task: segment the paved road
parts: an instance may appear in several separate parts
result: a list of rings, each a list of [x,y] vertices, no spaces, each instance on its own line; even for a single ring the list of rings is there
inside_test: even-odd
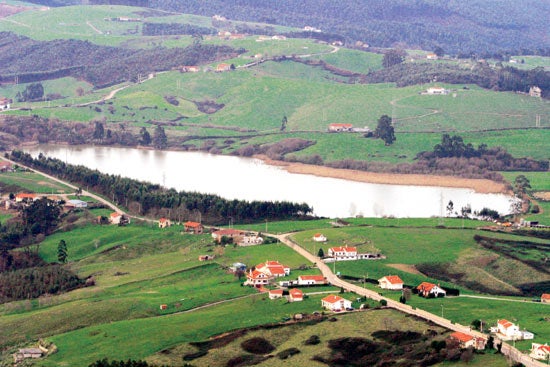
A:
[[[337,277],[321,259],[307,251],[289,238],[290,234],[285,234],[281,235],[269,235],[275,237],[288,246],[316,265],[322,273],[332,285],[343,288],[347,291],[353,292],[359,295],[368,297],[377,301],[384,300],[387,302],[387,306],[408,314],[413,315],[432,322],[448,329],[455,331],[459,331],[475,337],[487,339],[486,335],[473,330],[469,327],[458,324],[418,308],[414,309],[410,306],[384,297],[376,292],[358,286],[347,282]],[[527,367],[542,367],[546,365],[541,362],[531,359],[528,355],[524,354],[509,344],[503,343],[502,353],[507,355],[515,361],[522,363]]]

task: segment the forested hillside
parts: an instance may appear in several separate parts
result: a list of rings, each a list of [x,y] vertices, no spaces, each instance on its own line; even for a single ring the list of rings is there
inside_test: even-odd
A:
[[[166,10],[210,16],[220,14],[230,19],[265,22],[302,28],[307,25],[344,36],[349,43],[360,41],[379,47],[389,47],[398,44],[411,48],[418,47],[429,50],[439,45],[449,53],[472,52],[482,53],[503,50],[528,50],[542,52],[541,48],[548,48],[548,35],[550,31],[547,20],[550,16],[550,3],[533,0],[518,1],[506,0],[474,0],[437,2],[430,0],[372,0],[368,1],[346,0],[335,2],[331,0],[289,0],[271,1],[241,0],[233,2],[218,0],[201,1],[197,0],[182,1],[176,0],[142,0],[139,5]],[[51,5],[82,3],[137,5],[135,0],[96,0],[84,2],[73,0],[37,0],[33,2]]]
[[[17,76],[20,83],[25,83],[68,76],[85,79],[96,86],[105,86],[129,80],[135,81],[140,73],[145,74],[156,71],[168,70],[174,67],[182,65],[192,65],[224,59],[237,55],[238,51],[226,46],[222,46],[195,44],[186,48],[159,48],[143,50],[133,50],[95,45],[86,41],[73,40],[37,41],[10,33],[0,32],[0,82],[5,81],[11,82]]]

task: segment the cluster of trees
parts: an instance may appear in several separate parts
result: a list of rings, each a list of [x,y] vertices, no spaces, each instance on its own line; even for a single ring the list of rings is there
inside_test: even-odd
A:
[[[392,118],[387,115],[384,115],[379,118],[377,126],[374,133],[374,136],[383,140],[386,146],[391,145],[396,139],[394,132],[394,128],[392,122]]]
[[[422,152],[417,155],[416,159],[420,161],[427,161],[436,166],[439,161],[456,162],[460,159],[464,159],[473,164],[480,167],[484,167],[488,170],[495,171],[547,171],[549,167],[549,160],[543,160],[539,161],[529,158],[515,158],[503,148],[499,147],[488,148],[486,144],[481,144],[476,148],[470,143],[464,143],[463,138],[457,135],[453,136],[444,133],[441,143],[435,145],[433,151],[429,152]]]
[[[153,365],[149,364],[145,361],[141,360],[135,360],[129,359],[125,361],[121,360],[119,361],[114,360],[109,362],[108,358],[103,358],[105,359],[95,361],[87,367],[157,367],[157,365]]]
[[[187,24],[177,23],[153,23],[148,22],[144,23],[143,22],[142,33],[145,36],[152,36],[175,35],[214,35],[217,33],[216,29]]]
[[[4,272],[0,272],[0,303],[16,300],[36,298],[45,294],[56,294],[72,290],[84,286],[84,281],[80,279],[72,272],[59,265],[46,265],[44,266],[28,268]]]
[[[109,175],[81,166],[69,165],[58,159],[48,158],[42,155],[35,159],[29,154],[19,151],[12,151],[11,158],[24,164],[82,186],[86,186],[99,193],[126,207],[133,213],[147,215],[157,214],[162,210],[164,215],[173,220],[182,221],[198,211],[201,215],[203,222],[215,224],[226,223],[226,218],[231,217],[236,221],[256,221],[265,219],[278,220],[295,218],[312,214],[312,208],[305,203],[275,202],[227,200],[215,195],[205,194],[194,192],[178,192],[173,189],[167,189],[155,184],[134,180],[116,175]]]
[[[16,100],[19,102],[27,102],[38,101],[42,99],[44,95],[44,89],[42,83],[33,83],[26,86],[23,92],[18,92],[16,95]]]
[[[3,41],[0,45],[0,81],[12,82],[17,75],[20,83],[24,83],[69,76],[85,79],[97,87],[102,87],[125,81],[137,81],[139,74],[146,75],[151,72],[167,70],[182,65],[195,65],[234,57],[245,50],[236,50],[228,46],[206,45],[195,43],[185,48],[173,48],[137,49],[133,50],[113,47],[95,45],[87,41],[71,40],[38,41],[7,32],[0,32],[0,37]]]
[[[275,143],[259,145],[249,145],[236,150],[233,154],[248,157],[258,154],[266,154],[270,159],[279,160],[285,160],[285,155],[289,153],[296,152],[305,149],[310,146],[314,145],[316,141],[297,138],[287,138]],[[283,117],[282,126],[286,127],[286,123]]]

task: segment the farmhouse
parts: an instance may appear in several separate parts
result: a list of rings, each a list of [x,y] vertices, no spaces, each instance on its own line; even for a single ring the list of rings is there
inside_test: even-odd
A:
[[[275,299],[282,298],[283,296],[283,290],[281,289],[276,289],[274,290],[270,290],[268,293],[269,299]]]
[[[439,287],[439,286],[432,283],[426,282],[422,282],[416,289],[418,290],[418,294],[424,297],[443,297],[446,295],[446,291]]]
[[[43,356],[43,352],[41,349],[37,348],[23,348],[13,355],[14,359],[14,363],[18,363],[24,360],[29,358],[34,359],[39,358]]]
[[[540,360],[548,361],[550,358],[550,347],[546,342],[544,345],[537,343],[532,343],[532,346],[530,356],[531,357],[535,359]]]
[[[4,97],[0,97],[0,111],[5,110],[9,110],[12,102],[12,100]]]
[[[301,286],[318,285],[322,285],[327,284],[327,279],[322,275],[300,275],[298,278],[297,284]]]
[[[290,274],[290,268],[281,264],[277,261],[266,261],[265,263],[261,263],[255,266],[256,270],[261,272],[271,277],[282,277],[286,276]]]
[[[330,132],[351,132],[353,128],[353,125],[348,123],[333,123],[329,125],[328,130]]]
[[[202,224],[197,222],[188,221],[184,223],[184,231],[188,233],[199,234],[203,233],[203,229],[204,231]]]
[[[130,222],[130,218],[121,213],[117,212],[114,212],[110,214],[109,220],[111,224],[122,225],[129,224]]]
[[[297,289],[291,289],[290,291],[289,289],[289,294],[288,301],[291,302],[296,302],[303,301],[303,293],[301,290]]]
[[[542,91],[540,87],[536,86],[531,86],[529,92],[529,96],[536,97],[540,98],[542,95]]]
[[[231,70],[231,65],[226,63],[220,63],[222,64],[218,64],[216,68],[216,72],[225,72]]]
[[[435,53],[431,53],[426,55],[426,59],[431,60],[437,60],[438,58],[438,57]]]
[[[340,246],[339,247],[335,247],[329,248],[328,253],[328,257],[332,257],[336,260],[356,260],[357,258],[357,247]]]
[[[4,161],[0,161],[0,172],[13,172],[14,170],[12,165],[11,162]]]
[[[246,271],[247,266],[245,264],[238,262],[235,263],[234,262],[230,268],[229,268],[231,272],[235,273],[238,271]]]
[[[171,226],[172,224],[170,220],[166,218],[163,217],[159,219],[159,225],[158,223],[159,228],[166,228]]]
[[[249,234],[248,235],[244,235],[240,244],[245,246],[250,245],[258,245],[263,243],[264,239],[261,236]]]
[[[20,193],[16,195],[15,199],[16,203],[21,202],[30,202],[34,201],[38,199],[38,197],[36,194],[26,193]]]
[[[315,233],[313,237],[313,241],[318,242],[326,242],[327,240],[327,239],[324,235],[320,233]]]
[[[550,303],[550,293],[546,294],[542,294],[541,297],[541,303]]]
[[[339,296],[333,295],[329,295],[321,300],[322,304],[322,307],[328,310],[334,311],[338,311],[345,310],[349,308],[351,308],[351,301],[345,299]]]
[[[450,338],[454,339],[458,341],[461,348],[467,348],[472,347],[476,349],[485,349],[486,341],[484,338],[479,337],[475,337],[471,335],[456,331],[458,332],[451,333]]]
[[[433,95],[446,95],[450,92],[444,88],[440,87],[430,87],[432,88],[428,88],[424,94]]]
[[[232,240],[233,243],[237,243],[241,242],[243,237],[246,233],[243,231],[229,228],[227,229],[223,229],[216,231],[212,232],[212,236],[216,242],[220,243],[221,242],[223,237],[225,237]]]
[[[382,289],[397,290],[401,290],[403,289],[403,285],[404,283],[399,276],[395,275],[391,275],[380,278],[379,281],[378,279],[379,285]]]
[[[179,69],[181,73],[195,73],[200,71],[200,67],[198,66],[181,66]]]
[[[214,255],[201,255],[198,257],[199,261],[207,261],[212,260],[214,259]]]

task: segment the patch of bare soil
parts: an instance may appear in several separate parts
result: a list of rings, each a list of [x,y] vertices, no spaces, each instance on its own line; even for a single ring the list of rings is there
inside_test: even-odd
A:
[[[11,5],[3,3],[0,3],[0,18],[4,18],[20,12],[22,12],[30,8],[26,7]]]
[[[404,264],[387,264],[387,266],[412,274],[423,275],[415,266],[416,265]]]
[[[535,198],[546,201],[550,201],[550,191],[538,191],[540,192],[535,192],[533,195]]]
[[[370,172],[346,169],[342,169],[292,162],[287,162],[272,160],[264,156],[259,156],[260,159],[264,160],[267,164],[281,166],[290,173],[307,174],[324,177],[329,177],[361,182],[370,183],[403,185],[424,186],[434,186],[460,188],[468,188],[480,193],[508,193],[504,184],[486,179],[472,179],[448,176],[410,174],[401,174]]]

